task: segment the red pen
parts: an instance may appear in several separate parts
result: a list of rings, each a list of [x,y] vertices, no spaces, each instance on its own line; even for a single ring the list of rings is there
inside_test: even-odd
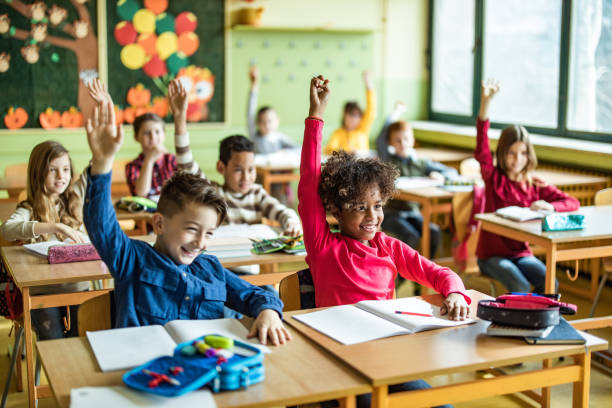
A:
[[[428,314],[412,312],[402,311],[397,311],[396,309],[395,314],[412,315],[412,316],[431,317],[435,317],[431,314]]]

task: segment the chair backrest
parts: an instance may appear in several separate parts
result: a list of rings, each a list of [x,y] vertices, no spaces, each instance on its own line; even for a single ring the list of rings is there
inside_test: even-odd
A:
[[[312,280],[312,276],[309,269],[303,269],[281,280],[279,287],[279,296],[284,304],[284,311],[289,311],[312,308],[316,307],[314,293],[314,285]]]
[[[6,181],[9,186],[22,187],[26,186],[27,175],[27,171],[28,163],[17,163],[5,167],[4,174]]]
[[[608,188],[600,190],[595,194],[594,200],[594,204],[597,205],[612,205],[612,188]]]
[[[117,159],[113,162],[112,171],[112,181],[111,190],[112,194],[116,196],[120,195],[123,196],[127,196],[131,195],[128,187],[126,178],[125,169],[126,165],[132,160],[129,159]]]
[[[88,300],[84,302],[79,306],[78,313],[78,330],[79,336],[85,336],[87,331],[106,330],[112,328],[113,314],[113,309],[114,303],[113,299],[114,293],[110,291]]]

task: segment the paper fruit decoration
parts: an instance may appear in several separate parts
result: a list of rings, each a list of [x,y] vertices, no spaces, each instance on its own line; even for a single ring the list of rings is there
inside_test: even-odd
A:
[[[183,84],[188,94],[188,99],[187,120],[193,122],[208,119],[208,113],[207,102],[211,100],[214,94],[214,77],[209,69],[193,66],[188,66],[180,70],[177,76]]]
[[[71,107],[68,111],[63,112],[61,116],[61,121],[62,127],[67,128],[75,128],[83,126],[83,117],[82,113],[78,111],[75,107]]]
[[[127,45],[135,42],[138,37],[138,34],[134,27],[132,23],[128,21],[122,21],[117,24],[114,30],[114,36],[117,42],[121,45]]]
[[[45,111],[39,114],[39,121],[41,126],[45,129],[53,129],[59,127],[61,124],[61,115],[59,111],[54,111],[52,108],[48,107]]]
[[[128,103],[134,107],[138,107],[145,106],[150,103],[151,98],[151,94],[150,90],[146,89],[142,84],[137,84],[137,85],[129,89],[126,98]]]
[[[176,17],[175,22],[175,27],[176,27],[175,31],[178,36],[185,32],[192,32],[196,29],[197,25],[197,18],[193,13],[189,12],[182,12]]]
[[[7,113],[4,118],[4,123],[8,129],[17,129],[21,128],[26,124],[28,119],[28,115],[24,108],[18,107],[15,109],[14,107],[10,107]]]

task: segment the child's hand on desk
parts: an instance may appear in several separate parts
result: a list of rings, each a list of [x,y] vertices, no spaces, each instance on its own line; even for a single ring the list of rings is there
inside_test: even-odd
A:
[[[463,295],[456,293],[450,293],[444,301],[440,310],[442,316],[448,314],[450,319],[455,320],[464,320],[468,317],[469,313],[469,307]]]
[[[303,231],[302,230],[301,225],[297,224],[293,225],[289,225],[283,232],[283,235],[291,237],[297,237],[301,235],[302,235]]]
[[[543,200],[538,200],[530,204],[530,209],[534,211],[555,212],[555,209],[553,205]]]
[[[328,102],[330,93],[329,84],[329,80],[324,78],[322,75],[320,75],[311,79],[310,90],[310,103],[309,116],[322,119],[324,113]]]
[[[116,125],[115,118],[115,113],[112,101],[107,101],[101,102],[94,108],[93,117],[88,118],[86,125],[86,130],[88,142],[92,155],[92,162],[91,171],[92,175],[109,173],[112,168],[112,163],[115,155],[123,143],[123,129],[121,125]]]
[[[445,177],[440,172],[434,171],[429,174],[429,178],[431,178],[431,179],[443,182],[445,181]]]
[[[259,313],[259,314],[255,320],[247,337],[248,338],[258,337],[261,344],[267,344],[267,339],[269,338],[272,344],[275,345],[283,344],[291,340],[291,336],[290,334],[283,325],[281,320],[277,312],[271,309],[265,309]]]
[[[55,223],[56,233],[63,235],[78,244],[86,242],[82,234],[69,226],[62,223]]]

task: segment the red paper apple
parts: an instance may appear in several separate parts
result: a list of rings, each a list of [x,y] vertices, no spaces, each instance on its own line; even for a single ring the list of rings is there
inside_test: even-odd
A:
[[[178,37],[185,32],[192,32],[196,29],[197,25],[197,20],[196,16],[192,13],[187,11],[181,13],[176,17],[175,22],[175,32]]]
[[[128,21],[122,21],[116,25],[114,31],[114,35],[116,40],[120,45],[124,46],[135,42],[137,38],[138,34],[135,29],[132,23]]]
[[[156,54],[143,66],[143,70],[148,77],[154,78],[162,76],[167,74],[167,70],[165,61],[161,60]]]

